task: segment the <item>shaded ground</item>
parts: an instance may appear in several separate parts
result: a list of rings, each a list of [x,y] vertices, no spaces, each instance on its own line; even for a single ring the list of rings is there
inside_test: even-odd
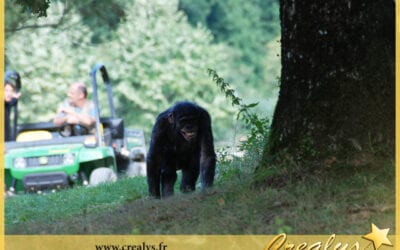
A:
[[[389,228],[394,232],[395,196],[394,163],[383,160],[376,160],[363,165],[354,166],[335,164],[322,172],[305,175],[300,180],[289,177],[285,180],[285,184],[275,188],[267,187],[254,188],[251,176],[238,173],[231,177],[229,181],[221,182],[216,187],[205,192],[197,192],[187,195],[178,193],[172,198],[165,200],[155,200],[147,198],[128,199],[117,205],[103,204],[95,206],[87,206],[78,212],[57,219],[35,218],[6,224],[6,234],[275,234],[283,231],[290,234],[364,234],[370,231],[371,221],[381,228]],[[112,193],[112,186],[108,189]]]

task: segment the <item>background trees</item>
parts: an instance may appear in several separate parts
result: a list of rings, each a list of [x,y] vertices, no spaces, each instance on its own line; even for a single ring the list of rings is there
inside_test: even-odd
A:
[[[260,12],[259,6],[265,5],[265,1],[233,1],[228,4],[220,4],[215,1],[196,1],[190,4],[203,3],[208,7],[201,10],[181,1],[131,1],[113,0],[104,4],[97,1],[70,1],[54,0],[46,10],[46,18],[36,16],[45,12],[36,12],[28,5],[20,5],[10,0],[6,0],[6,68],[19,71],[22,76],[24,94],[21,101],[21,117],[24,122],[50,119],[54,112],[58,102],[64,98],[67,86],[71,81],[84,80],[89,85],[88,71],[97,62],[103,62],[108,68],[115,87],[114,92],[118,114],[124,117],[127,125],[141,127],[149,131],[154,120],[155,115],[175,101],[184,99],[193,100],[208,109],[212,114],[215,133],[218,139],[229,139],[233,137],[235,123],[233,109],[214,85],[207,73],[208,68],[214,69],[226,77],[238,91],[240,96],[251,101],[264,99],[258,111],[272,115],[276,88],[276,78],[279,74],[279,61],[276,55],[279,50],[279,33],[277,29],[277,1],[268,1],[272,7]],[[242,4],[246,9],[231,13],[231,9]],[[196,15],[203,15],[205,19],[196,19]],[[264,33],[268,28],[273,33]],[[260,22],[263,18],[269,22]],[[52,93],[50,97],[45,93]],[[227,31],[224,26],[230,27]]]
[[[51,107],[62,99],[67,83],[78,78],[87,79],[87,73],[95,62],[102,61],[109,66],[116,83],[115,95],[118,110],[125,118],[128,124],[149,127],[157,111],[178,99],[192,99],[207,107],[216,118],[217,138],[228,138],[227,128],[233,128],[232,110],[218,93],[207,77],[207,68],[213,68],[237,89],[238,94],[251,102],[261,100],[260,112],[271,116],[275,106],[274,102],[280,68],[278,54],[282,55],[282,71],[280,98],[274,117],[271,148],[265,152],[277,152],[287,147],[314,157],[315,152],[324,152],[328,154],[366,147],[375,143],[391,144],[394,136],[394,4],[386,2],[363,3],[355,0],[348,0],[340,4],[326,3],[288,3],[281,0],[282,50],[279,54],[278,2],[273,0],[264,1],[258,0],[245,1],[235,0],[219,2],[214,0],[194,1],[182,0],[169,3],[159,1],[153,2],[112,0],[105,6],[97,1],[38,1],[39,5],[21,1],[6,0],[6,66],[21,72],[25,80],[23,100],[33,99],[34,103],[20,105],[28,112],[21,112],[24,122],[36,118],[49,119],[53,112],[44,106],[43,90],[55,94],[45,99]],[[49,17],[43,19],[35,17],[45,14]]]
[[[205,26],[214,34],[214,43],[224,43],[229,45],[234,51],[233,67],[237,70],[230,72],[224,77],[229,82],[237,83],[237,89],[240,95],[248,97],[250,101],[260,101],[260,111],[272,114],[274,105],[267,101],[271,98],[275,101],[277,78],[280,74],[280,63],[278,55],[279,51],[280,30],[279,23],[279,1],[271,0],[252,0],[248,1],[236,0],[225,1],[207,0],[202,1],[180,0],[179,6],[188,16],[190,23],[195,26],[200,24]]]
[[[87,81],[91,63],[87,61],[88,57],[91,53],[90,40],[91,31],[86,26],[76,29],[73,27],[80,26],[80,16],[75,13],[70,13],[66,16],[64,16],[66,9],[64,4],[55,2],[47,12],[47,18],[29,19],[23,23],[20,27],[38,27],[36,28],[24,28],[14,33],[6,33],[5,56],[6,54],[6,69],[12,69],[17,71],[21,74],[23,94],[19,106],[20,110],[19,114],[22,121],[28,121],[33,122],[50,120],[53,116],[57,108],[58,103],[65,98],[68,84],[74,81],[81,80]],[[49,27],[45,25],[58,23],[57,28]]]

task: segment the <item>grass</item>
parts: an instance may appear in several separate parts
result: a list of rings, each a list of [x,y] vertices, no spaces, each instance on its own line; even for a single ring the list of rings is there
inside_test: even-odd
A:
[[[205,191],[199,191],[189,194],[181,194],[178,190],[174,197],[164,200],[156,200],[148,198],[145,178],[141,177],[121,180],[115,183],[104,185],[94,188],[81,188],[43,195],[22,195],[5,200],[5,222],[6,234],[275,234],[283,232],[291,234],[364,234],[370,231],[371,221],[381,228],[390,228],[392,233],[394,228],[395,194],[394,162],[383,158],[376,158],[366,164],[355,166],[344,164],[335,164],[311,174],[305,174],[300,178],[281,177],[282,185],[262,186],[254,185],[254,177],[251,173],[252,166],[240,160],[227,161],[220,165],[216,186]]]
[[[69,189],[54,193],[47,193],[40,195],[31,194],[19,195],[6,199],[5,206],[5,224],[8,225],[22,224],[26,222],[43,223],[52,223],[64,219],[68,220],[79,214],[86,213],[91,213],[117,207],[119,205],[139,198],[145,195],[146,191],[146,183],[145,178],[137,177],[136,178],[119,180],[117,183],[113,183],[90,188],[81,187],[77,187],[73,189]]]

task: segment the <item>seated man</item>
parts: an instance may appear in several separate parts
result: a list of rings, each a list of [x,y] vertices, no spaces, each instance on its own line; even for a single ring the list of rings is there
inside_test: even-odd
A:
[[[74,125],[75,129],[80,130],[82,129],[81,125],[89,129],[89,133],[94,133],[95,119],[95,110],[94,105],[92,101],[87,100],[87,90],[84,83],[78,82],[70,85],[67,96],[67,100],[64,101],[58,108],[56,117],[53,119],[53,123],[58,126],[67,124]],[[76,134],[80,134],[79,130]]]

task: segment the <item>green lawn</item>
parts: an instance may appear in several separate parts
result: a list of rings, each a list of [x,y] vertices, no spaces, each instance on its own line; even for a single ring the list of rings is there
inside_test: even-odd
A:
[[[5,202],[5,220],[6,234],[276,234],[282,232],[290,234],[363,234],[368,233],[372,222],[381,228],[390,228],[394,233],[395,207],[395,177],[394,162],[383,159],[377,159],[364,165],[352,166],[344,164],[336,164],[308,174],[281,176],[281,182],[273,185],[254,185],[252,174],[244,172],[242,164],[232,164],[230,170],[221,166],[215,187],[204,192],[198,191],[191,194],[181,194],[178,190],[174,197],[164,200],[148,199],[146,179],[142,177],[121,180],[117,182],[93,188],[79,188],[43,195],[24,195],[8,198]]]

